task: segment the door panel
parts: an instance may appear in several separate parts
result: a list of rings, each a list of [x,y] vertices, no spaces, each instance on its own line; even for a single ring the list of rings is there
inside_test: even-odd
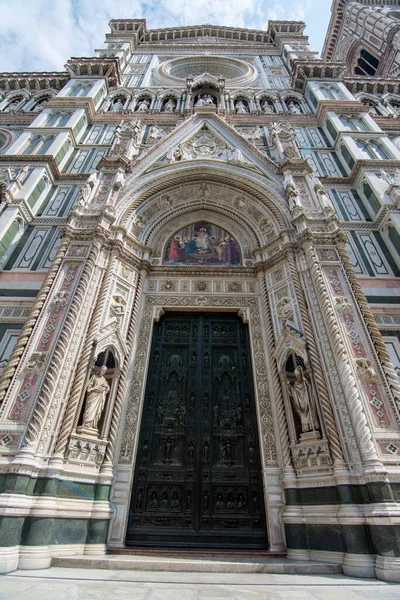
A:
[[[256,418],[247,327],[235,314],[201,313],[172,313],[165,314],[155,326],[150,361],[126,541],[127,545],[146,546],[240,548],[267,548],[267,541]]]

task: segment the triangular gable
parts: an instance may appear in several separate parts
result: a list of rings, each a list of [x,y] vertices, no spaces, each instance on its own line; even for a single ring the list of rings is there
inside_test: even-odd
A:
[[[207,159],[200,151],[197,156],[195,151],[187,151],[191,141],[203,131],[208,131],[210,136],[215,140],[215,145],[219,147],[220,153],[212,152],[208,155],[208,160],[219,160],[236,163],[240,163],[243,168],[256,169],[270,180],[274,188],[280,188],[281,184],[275,163],[262,153],[250,142],[245,139],[230,125],[217,115],[199,111],[174,129],[151,147],[135,161],[131,174],[128,179],[136,178],[154,168],[172,162],[201,159]],[[182,156],[174,159],[173,155],[176,149],[180,150]],[[232,148],[231,153],[223,151]]]

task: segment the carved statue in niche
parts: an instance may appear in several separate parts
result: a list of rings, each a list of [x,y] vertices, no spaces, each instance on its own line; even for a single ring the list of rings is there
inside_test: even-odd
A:
[[[157,141],[163,137],[163,132],[158,126],[154,125],[150,127],[148,138],[149,142],[150,140]]]
[[[82,426],[87,429],[93,430],[94,433],[97,433],[97,426],[102,414],[107,394],[111,388],[103,375],[107,372],[107,368],[104,364],[100,369],[98,376],[94,373],[91,377],[88,384],[83,417]]]
[[[235,107],[237,115],[238,114],[245,114],[249,112],[245,103],[241,100],[242,99],[238,100]]]
[[[164,106],[164,110],[167,112],[174,112],[176,104],[175,104],[174,100],[170,98],[165,104]]]
[[[199,97],[195,105],[196,107],[207,106],[215,106],[215,102],[210,94],[204,94],[200,97]]]
[[[124,104],[121,100],[121,98],[117,98],[116,101],[115,101],[111,104],[110,109],[113,112],[119,112],[124,108]]]
[[[295,379],[293,383],[287,382],[289,392],[293,406],[301,421],[302,434],[313,431],[318,431],[320,428],[319,422],[314,403],[313,404],[311,385],[305,374],[303,369],[301,366],[297,366],[294,371]]]
[[[150,105],[150,104],[149,100],[145,99],[142,99],[138,104],[136,110],[138,112],[148,112]]]
[[[261,106],[262,110],[264,114],[271,114],[275,112],[274,108],[272,103],[265,99]]]
[[[289,112],[293,114],[301,114],[302,112],[299,105],[296,101],[291,100],[287,105]]]

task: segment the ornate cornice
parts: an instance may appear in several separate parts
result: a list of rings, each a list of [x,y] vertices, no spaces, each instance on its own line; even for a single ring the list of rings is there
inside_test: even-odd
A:
[[[37,92],[53,89],[58,91],[64,87],[70,78],[69,72],[39,72],[23,73],[0,73],[0,90],[9,91],[27,90]]]
[[[399,78],[387,77],[376,77],[376,76],[368,78],[362,77],[351,76],[343,78],[343,83],[351,93],[355,94],[361,92],[365,92],[371,94],[376,94],[380,95],[385,93],[400,94],[400,82]]]
[[[292,88],[298,91],[304,91],[308,80],[326,80],[341,81],[346,70],[346,66],[343,62],[338,62],[315,60],[311,61],[299,60],[295,60],[291,76],[290,84]]]
[[[72,57],[65,65],[71,77],[92,77],[103,78],[106,80],[109,90],[122,85],[122,76],[118,58],[79,57]]]
[[[53,178],[59,182],[64,182],[87,181],[88,173],[73,174],[71,173],[61,173],[53,156],[49,155],[17,155],[5,154],[0,156],[0,164],[5,165],[9,163],[12,165],[16,163],[24,163],[29,166],[36,162],[38,167],[42,166],[46,166],[49,168]]]

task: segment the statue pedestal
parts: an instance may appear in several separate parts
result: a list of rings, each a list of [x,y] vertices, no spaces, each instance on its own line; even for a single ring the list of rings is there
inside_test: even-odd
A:
[[[88,427],[81,426],[77,428],[77,434],[83,436],[88,436],[93,437],[97,439],[99,435],[98,431],[97,429]]]
[[[205,114],[216,113],[217,111],[217,106],[215,105],[205,105],[203,106],[194,106],[194,109],[193,109],[195,113],[201,113]]]
[[[78,464],[82,466],[93,466],[100,467],[104,459],[108,440],[98,438],[98,431],[94,429],[82,427],[78,427],[77,432],[71,435],[66,456],[68,462]]]
[[[300,444],[301,442],[305,442],[307,443],[313,441],[319,440],[321,439],[321,435],[319,431],[311,431],[303,433],[300,436]]]

